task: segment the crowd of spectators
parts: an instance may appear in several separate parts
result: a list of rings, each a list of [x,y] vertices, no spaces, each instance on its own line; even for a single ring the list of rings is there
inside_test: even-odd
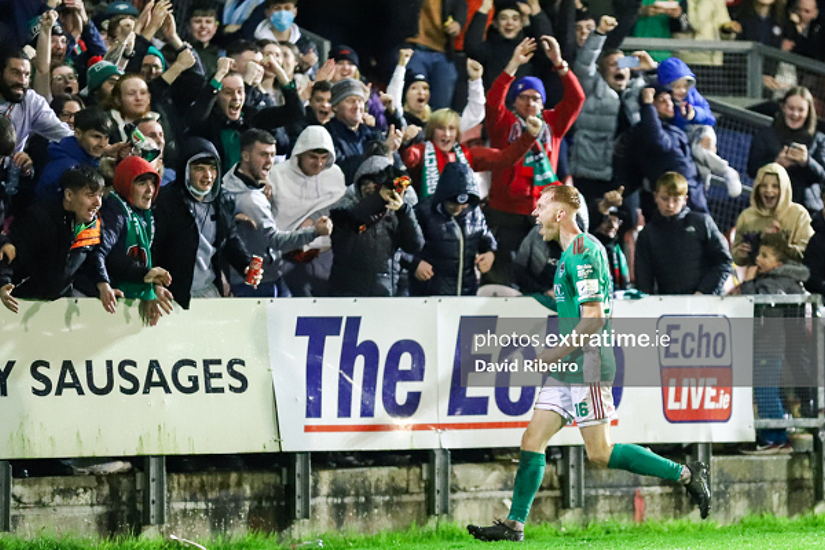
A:
[[[732,235],[722,235],[708,214],[706,190],[713,176],[722,179],[731,198],[741,193],[740,176],[716,150],[715,119],[699,90],[709,68],[723,63],[720,56],[637,51],[629,55],[617,48],[626,36],[751,40],[814,58],[825,55],[821,22],[815,0],[795,0],[782,9],[772,0],[744,0],[729,11],[722,0],[653,1],[417,0],[394,7],[394,42],[381,55],[325,39],[324,26],[298,14],[311,0],[136,0],[130,1],[26,0],[0,12],[0,156],[0,300],[15,312],[21,299],[51,300],[63,296],[93,296],[114,312],[119,297],[139,299],[145,322],[153,324],[176,303],[186,309],[198,297],[473,295],[485,284],[503,293],[552,294],[552,279],[561,250],[538,235],[531,212],[546,185],[575,185],[584,200],[578,223],[598,237],[608,253],[615,289],[657,294],[717,294],[744,291],[738,284],[763,275],[757,260],[763,235],[783,239],[782,257],[807,264],[811,276],[797,282],[818,293],[825,285],[821,186],[825,177],[825,135],[817,131],[816,103],[809,90],[767,73],[763,84],[781,95],[774,124],[753,137],[747,173],[756,179],[750,207],[741,214]]]

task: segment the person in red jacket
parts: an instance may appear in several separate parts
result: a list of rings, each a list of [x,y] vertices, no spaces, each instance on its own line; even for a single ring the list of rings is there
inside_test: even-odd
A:
[[[432,114],[425,129],[425,142],[413,145],[403,150],[402,159],[409,171],[415,190],[422,199],[434,194],[441,171],[449,162],[460,162],[468,165],[475,171],[502,169],[515,165],[536,142],[536,138],[543,127],[541,120],[535,116],[527,118],[526,123],[527,131],[522,134],[519,139],[502,150],[480,147],[468,147],[460,142],[460,115],[451,109],[441,109]]]
[[[545,122],[538,137],[536,145],[515,165],[493,169],[489,205],[485,212],[489,224],[499,244],[499,260],[488,274],[486,282],[511,285],[510,268],[510,257],[536,223],[531,215],[544,186],[560,184],[556,175],[560,142],[575,121],[585,101],[585,95],[577,79],[561,56],[559,44],[554,38],[544,35],[541,40],[545,54],[553,62],[562,82],[564,93],[563,99],[552,109],[544,109],[546,94],[542,81],[534,77],[524,77],[514,82],[517,69],[531,60],[537,47],[535,39],[527,38],[517,46],[509,63],[490,88],[487,97],[485,125],[493,148],[504,149],[522,135],[525,121],[529,116],[541,116]],[[513,103],[513,112],[506,108],[506,100]]]

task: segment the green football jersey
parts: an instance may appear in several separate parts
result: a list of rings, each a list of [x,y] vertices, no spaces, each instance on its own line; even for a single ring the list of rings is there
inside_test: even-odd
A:
[[[613,288],[606,251],[599,241],[587,234],[581,233],[570,244],[561,256],[554,280],[554,291],[559,321],[559,334],[572,334],[581,317],[581,305],[588,302],[601,302],[607,320],[601,332],[604,336],[610,333],[611,300]],[[587,338],[587,345],[566,357],[564,361],[577,363],[579,368],[577,372],[556,376],[567,383],[611,383],[615,375],[615,357],[611,346],[591,345],[591,339]]]

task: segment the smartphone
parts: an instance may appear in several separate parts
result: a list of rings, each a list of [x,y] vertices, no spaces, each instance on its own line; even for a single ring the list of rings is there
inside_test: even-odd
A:
[[[796,149],[801,150],[805,147],[801,144],[796,142],[792,142],[789,147],[792,149]]]
[[[640,66],[640,61],[638,57],[632,56],[625,56],[617,59],[617,66],[619,69],[630,68],[634,68]]]
[[[680,5],[678,1],[672,1],[674,0],[668,1],[658,0],[654,2],[654,5],[662,9],[674,9],[679,7]]]

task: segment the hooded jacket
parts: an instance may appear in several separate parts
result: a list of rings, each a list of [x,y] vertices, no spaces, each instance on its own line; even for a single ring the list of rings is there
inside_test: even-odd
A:
[[[72,166],[81,165],[87,165],[97,168],[99,164],[99,159],[91,155],[82,148],[76,137],[72,135],[64,138],[57,142],[50,143],[48,149],[50,161],[45,167],[35,190],[39,198],[52,198],[62,196],[59,181],[63,173]]]
[[[125,211],[124,206],[133,210],[147,221],[149,244],[150,248],[155,229],[154,218],[151,210],[146,211],[138,209],[131,204],[132,185],[135,179],[145,174],[152,174],[157,178],[154,186],[153,203],[158,196],[160,177],[150,163],[138,156],[129,156],[116,167],[114,178],[114,192],[117,196],[110,195],[104,201],[100,211],[102,226],[101,244],[97,252],[98,261],[104,262],[114,288],[122,288],[122,283],[143,284],[143,278],[153,266],[153,262],[139,250],[129,250],[126,242],[131,215]],[[151,285],[147,284],[147,290],[151,290]],[[137,297],[126,295],[127,299]]]
[[[779,266],[766,273],[758,273],[754,279],[742,283],[740,289],[743,295],[748,294],[764,294],[781,295],[804,294],[805,290],[802,284],[808,279],[810,272],[806,266],[796,261],[791,261]]]
[[[412,263],[409,271],[414,272],[422,259],[432,265],[434,274],[428,281],[422,281],[410,276],[410,290],[412,295],[424,296],[433,295],[475,295],[478,289],[478,282],[475,272],[475,255],[497,250],[497,243],[486,223],[485,217],[479,205],[479,189],[471,170],[466,166],[451,162],[444,170],[436,188],[435,194],[416,205],[415,210],[424,238],[424,247]],[[444,201],[454,201],[458,195],[468,195],[468,208],[456,216],[452,216],[445,208]]]
[[[376,166],[376,171],[363,167],[356,172],[357,178],[337,204],[332,207],[330,214],[335,228],[332,234],[333,264],[330,276],[330,295],[335,296],[393,296],[396,291],[394,256],[399,248],[411,255],[419,252],[424,243],[422,233],[411,204],[414,200],[414,193],[406,192],[404,203],[398,211],[387,210],[385,202],[378,192],[368,195],[363,194],[358,180],[364,175],[382,171],[392,164],[386,157],[371,157],[363,163],[367,166]]]
[[[693,107],[695,114],[694,118],[689,121],[683,116],[678,104],[674,99],[674,124],[684,131],[689,124],[714,126],[717,122],[708,103],[695,87],[696,77],[685,62],[675,57],[670,57],[660,63],[657,70],[658,82],[668,90],[672,90],[673,84],[681,78],[686,78],[691,82],[684,102]]]
[[[330,207],[344,195],[346,188],[343,171],[335,162],[336,158],[331,136],[323,126],[309,126],[301,132],[294,146],[292,154],[288,161],[275,165],[268,176],[268,182],[272,189],[271,206],[273,215],[278,226],[287,231],[294,231],[308,218],[316,219],[322,215],[328,215]],[[299,166],[299,155],[312,150],[324,150],[330,153],[325,167],[317,176],[306,176]]]
[[[220,167],[220,159],[214,146],[206,140],[199,138],[192,138],[186,143],[181,156],[182,161],[177,172],[177,178],[173,183],[162,188],[155,208],[156,234],[152,249],[154,263],[168,269],[173,279],[169,288],[177,302],[185,309],[189,307],[196,261],[200,245],[200,228],[206,220],[196,218],[197,201],[189,189],[189,167],[193,160],[206,157],[215,159]],[[205,206],[210,220],[215,223],[214,253],[210,263],[218,290],[222,292],[221,273],[228,273],[227,265],[231,265],[238,273],[243,273],[252,258],[235,230],[235,209],[231,199],[221,192],[220,178],[221,172],[218,167],[218,174],[209,193],[200,204]]]
[[[611,181],[613,177],[613,156],[620,111],[623,111],[630,126],[640,121],[638,96],[645,83],[643,76],[632,79],[625,90],[620,94],[611,88],[598,71],[597,61],[603,49],[607,36],[591,32],[583,47],[578,51],[573,69],[580,82],[586,97],[582,110],[576,121],[572,147],[570,153],[570,172],[575,177],[582,177],[605,181]]]
[[[665,295],[702,293],[707,294],[720,294],[725,280],[731,269],[731,258],[726,241],[709,215],[693,212],[686,206],[675,216],[665,217],[656,212],[652,220],[647,223],[639,235],[636,247],[635,266],[635,286],[644,293]]]
[[[733,251],[737,250],[738,245],[744,241],[751,245],[751,254],[735,253],[733,258],[737,265],[754,265],[759,246],[760,235],[776,220],[780,221],[780,233],[785,236],[793,254],[791,259],[801,262],[809,241],[814,234],[809,213],[802,205],[792,202],[791,182],[787,171],[778,163],[771,163],[762,167],[756,175],[750,199],[750,206],[741,213],[736,223],[736,231],[733,243]],[[780,188],[777,206],[772,210],[765,208],[759,191],[764,185],[764,179],[767,174],[776,174],[779,179]]]
[[[298,249],[309,243],[318,236],[314,227],[292,230],[279,230],[274,218],[270,202],[264,193],[265,182],[258,182],[240,172],[238,163],[223,178],[223,190],[235,203],[235,214],[242,213],[249,217],[256,226],[243,222],[236,225],[238,235],[244,243],[249,253],[263,258],[263,276],[262,283],[274,283],[281,275],[281,263],[283,253]],[[230,276],[230,284],[235,285],[243,284],[246,278],[240,274],[232,272]]]

